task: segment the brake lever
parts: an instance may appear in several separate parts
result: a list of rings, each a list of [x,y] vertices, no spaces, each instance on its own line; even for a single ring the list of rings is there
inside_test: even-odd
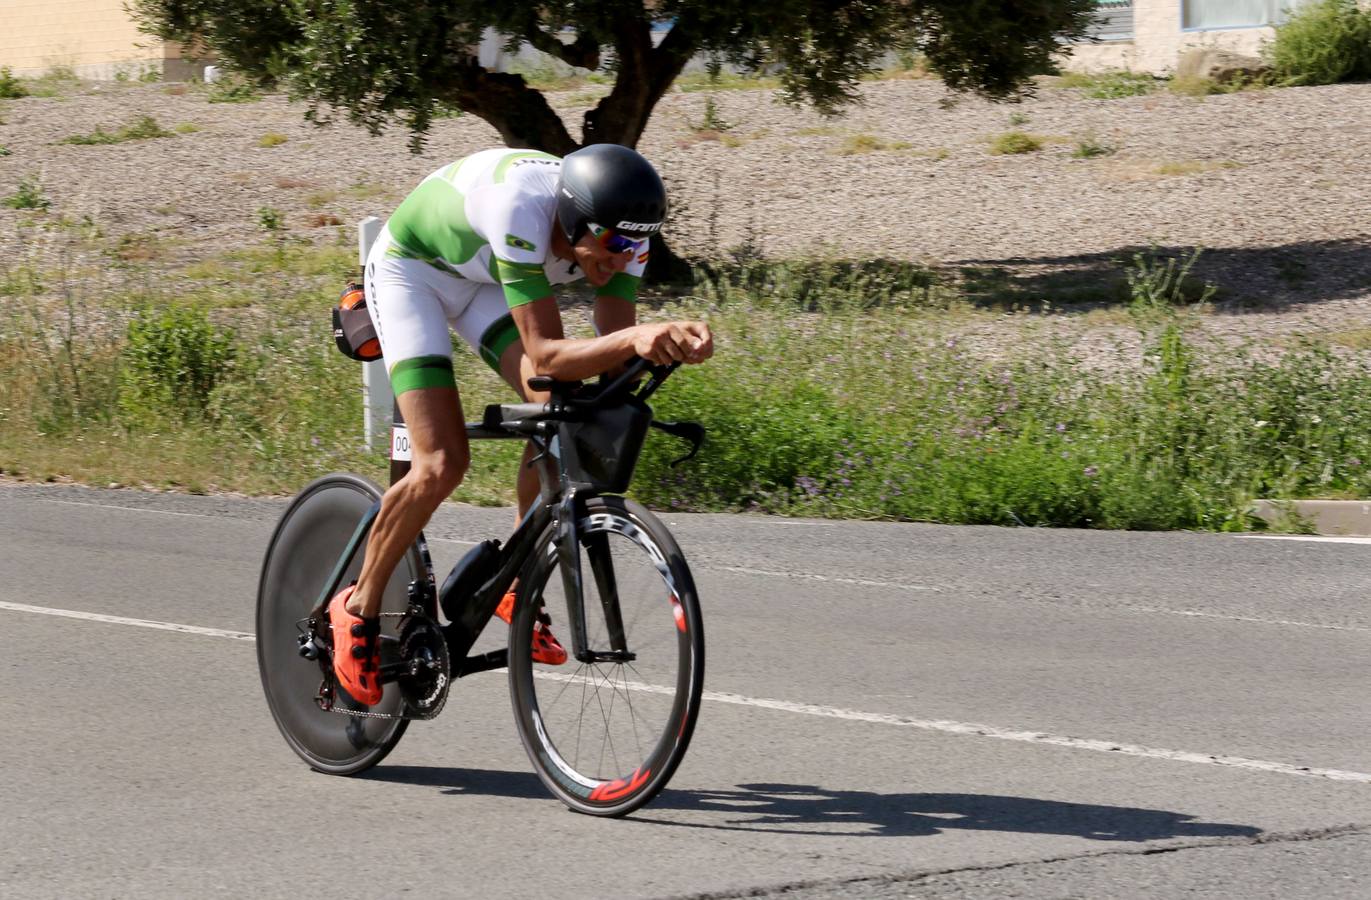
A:
[[[687,455],[672,461],[670,465],[674,467],[695,457],[702,446],[705,436],[705,429],[702,425],[692,422],[666,422],[655,420],[650,425],[672,436],[689,441],[692,445],[692,449]]]

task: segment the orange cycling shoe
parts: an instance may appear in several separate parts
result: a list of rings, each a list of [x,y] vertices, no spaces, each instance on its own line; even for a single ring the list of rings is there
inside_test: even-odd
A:
[[[356,588],[354,583],[338,593],[329,603],[328,614],[332,630],[334,672],[339,683],[354,699],[366,705],[375,705],[381,700],[383,691],[378,679],[379,671],[379,619],[367,620],[348,612],[345,604]]]
[[[563,665],[567,660],[567,654],[550,630],[550,618],[545,611],[541,611],[534,629],[532,644],[532,657],[535,662],[551,665]],[[511,622],[516,600],[516,592],[512,590],[505,594],[494,614],[507,623]]]

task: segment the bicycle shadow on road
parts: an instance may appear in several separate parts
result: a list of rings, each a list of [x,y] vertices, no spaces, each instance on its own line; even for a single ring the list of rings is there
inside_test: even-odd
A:
[[[1102,841],[1143,842],[1180,838],[1254,837],[1263,829],[1246,825],[1197,821],[1195,816],[1173,811],[1076,803],[1009,796],[944,793],[884,793],[854,790],[835,790],[800,784],[757,783],[716,790],[666,790],[630,820],[673,826],[795,835],[896,837],[931,836],[953,829],[1063,835]],[[446,794],[553,800],[534,773],[445,767],[389,766],[373,769],[358,778],[439,788]],[[668,811],[710,814],[702,818],[662,818],[653,814]]]
[[[1176,838],[1251,837],[1262,833],[1262,829],[1245,825],[1196,821],[1196,817],[1173,811],[1076,803],[1011,796],[944,793],[883,793],[853,790],[833,790],[810,785],[760,783],[739,785],[733,790],[705,791],[667,790],[635,818],[667,824],[728,830],[761,831],[798,835],[902,837],[931,836],[952,829],[1063,835],[1103,841],[1142,842]],[[729,814],[732,818],[719,822],[652,819],[652,812],[665,809]]]
[[[446,767],[403,766],[379,766],[355,777],[365,779],[411,785],[437,787],[445,794],[454,795],[466,794],[521,799],[554,799],[535,773]]]

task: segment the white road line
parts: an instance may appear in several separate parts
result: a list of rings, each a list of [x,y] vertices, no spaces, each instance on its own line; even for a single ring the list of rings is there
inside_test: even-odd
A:
[[[1365,784],[1371,784],[1371,774],[1342,770],[1309,767],[1223,755],[1215,755],[1026,731],[1009,730],[987,725],[943,720],[929,720],[706,690],[702,697],[708,701],[812,716],[893,726],[965,736],[974,736],[1147,758],[1176,761]],[[0,609],[243,641],[254,641],[254,635],[236,631],[36,606],[0,601]],[[614,687],[646,693],[673,694],[675,688],[638,682],[619,682]],[[575,675],[539,671],[538,678],[560,682],[573,681]]]
[[[1244,539],[1301,541],[1327,543],[1366,544],[1371,544],[1371,537],[1357,536],[1290,535],[1256,534],[1242,534],[1233,536]]]
[[[1364,632],[1371,632],[1371,627],[1351,625],[1341,625],[1314,623],[1295,620],[1277,619],[1206,612],[1190,610],[1180,610],[1141,606],[1126,606],[1115,609],[1086,606],[1086,608],[1101,612],[1122,611],[1130,611],[1148,613],[1158,613],[1188,617],[1214,619],[1248,623],[1308,628],[1339,631]]]
[[[1131,756],[1211,765],[1366,784],[1371,784],[1371,773],[1309,767],[1223,755],[1215,755],[1056,735],[1048,733],[1008,730],[986,725],[942,720],[926,720],[769,699],[706,691],[703,698],[713,701],[825,717],[882,724],[959,735],[978,736],[1026,743],[1041,744]]]
[[[1371,773],[1309,767],[1223,755],[1216,755],[1064,736],[1038,732],[1008,730],[989,725],[941,720],[928,720],[705,690],[703,700],[822,717],[887,725],[958,735],[983,737],[1148,758],[1195,763],[1280,774],[1371,784]],[[657,694],[674,694],[674,688],[637,682],[613,682],[604,686]],[[537,672],[537,678],[560,682],[573,682],[577,676],[550,672]]]
[[[140,627],[175,632],[230,639],[250,642],[255,641],[255,636],[250,633],[118,616],[81,611],[41,607],[4,601],[0,601],[0,609],[40,614],[110,624]]]
[[[920,592],[941,592],[940,588],[923,585],[890,582],[825,575],[793,571],[770,571],[746,567],[703,564],[696,564],[692,567],[703,569],[769,577],[787,578],[866,586],[899,589]]]
[[[129,507],[120,505],[67,500],[51,498],[25,498],[42,502],[102,509],[108,509],[165,515],[214,519],[225,518],[222,516],[206,514],[164,510],[141,507]]]

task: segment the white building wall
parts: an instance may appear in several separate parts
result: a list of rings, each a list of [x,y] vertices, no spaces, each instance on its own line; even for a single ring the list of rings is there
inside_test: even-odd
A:
[[[1134,35],[1132,40],[1118,40],[1076,45],[1063,61],[1063,68],[1072,71],[1099,71],[1109,69],[1123,69],[1165,76],[1174,71],[1180,56],[1193,47],[1219,48],[1253,56],[1260,55],[1262,45],[1274,38],[1274,28],[1265,26],[1210,30],[1182,30],[1181,0],[1133,0]]]
[[[11,68],[14,75],[37,76],[59,67],[70,68],[81,77],[110,79],[119,74],[135,77],[147,71],[170,75],[181,65],[181,47],[141,33],[125,10],[123,0],[0,0],[0,66]]]

